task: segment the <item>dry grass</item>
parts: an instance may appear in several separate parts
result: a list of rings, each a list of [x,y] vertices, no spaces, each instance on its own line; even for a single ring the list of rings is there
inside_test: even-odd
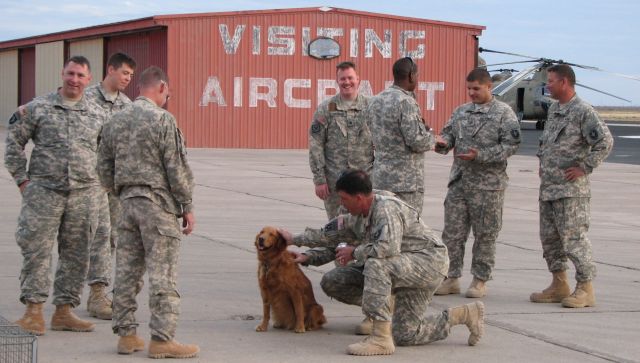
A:
[[[640,122],[640,107],[625,107],[603,106],[596,106],[595,108],[598,112],[602,119],[609,121],[613,121],[622,122],[626,121],[633,122]]]

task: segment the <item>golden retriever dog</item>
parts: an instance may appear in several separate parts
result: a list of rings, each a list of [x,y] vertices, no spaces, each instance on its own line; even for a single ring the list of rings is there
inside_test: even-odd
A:
[[[256,327],[256,331],[261,332],[267,331],[270,318],[273,312],[273,327],[283,329],[294,330],[299,333],[320,328],[326,321],[322,306],[316,302],[310,280],[304,274],[287,249],[287,243],[275,227],[265,227],[256,235],[255,244],[259,263],[258,270],[258,280],[263,303],[263,318],[261,324]]]

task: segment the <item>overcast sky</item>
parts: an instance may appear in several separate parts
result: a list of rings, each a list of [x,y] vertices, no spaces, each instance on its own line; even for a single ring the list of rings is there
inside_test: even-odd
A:
[[[533,56],[560,59],[579,64],[594,66],[611,72],[640,76],[640,47],[637,42],[640,35],[640,1],[636,0],[564,0],[548,1],[464,0],[364,1],[354,0],[341,3],[323,3],[315,1],[251,1],[237,0],[231,1],[105,0],[62,1],[42,0],[0,0],[0,41],[7,40],[156,15],[243,10],[273,9],[297,7],[332,6],[350,9],[444,21],[458,22],[487,26],[479,42],[482,47]],[[577,90],[581,96],[595,105],[640,106],[640,82],[591,71],[576,70],[578,82],[632,100],[631,104],[584,89]],[[490,55],[486,53],[482,56],[490,63],[520,60],[513,57]],[[524,66],[514,65],[516,69]]]

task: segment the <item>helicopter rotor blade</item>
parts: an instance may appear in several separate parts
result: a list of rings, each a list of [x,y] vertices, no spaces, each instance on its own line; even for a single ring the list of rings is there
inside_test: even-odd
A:
[[[502,65],[515,64],[528,63],[537,62],[540,60],[538,59],[534,60],[518,61],[511,62],[499,63],[489,64],[484,66],[480,66],[483,68],[487,68],[486,67]]]
[[[485,52],[501,54],[516,56],[527,58],[529,58],[533,60],[537,60],[541,58],[537,57],[532,57],[530,56],[513,53],[499,51],[493,50],[488,49],[480,47],[478,50],[480,51],[478,52]]]
[[[597,67],[587,66],[570,63],[563,63],[565,64],[582,68],[590,70],[597,71],[613,75],[620,77],[629,79],[637,81],[640,81],[640,77],[638,76],[629,75],[618,73],[607,71]]]
[[[630,103],[633,101],[614,95],[610,93],[593,88],[582,84],[576,83],[576,85],[593,91],[607,95]]]
[[[543,62],[539,62],[535,65],[521,71],[513,75],[501,83],[493,89],[492,94],[498,96],[503,96],[507,92],[516,86],[519,82],[530,74],[537,71],[543,67],[545,63]]]

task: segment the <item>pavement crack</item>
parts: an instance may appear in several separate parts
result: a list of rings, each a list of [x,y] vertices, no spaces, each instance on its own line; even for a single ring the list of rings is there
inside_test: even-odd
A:
[[[227,188],[210,186],[208,185],[196,183],[197,186],[204,187],[210,189],[219,190],[229,192],[246,195],[260,198],[272,201],[276,201],[284,203],[289,204],[305,207],[307,207],[315,209],[324,210],[324,207],[319,207],[306,204],[302,203],[292,202],[287,200],[265,196],[237,190]]]
[[[504,330],[530,338],[567,349],[577,352],[603,359],[607,361],[615,362],[634,363],[634,361],[582,346],[582,345],[564,342],[551,338],[539,333],[520,328],[511,324],[492,319],[485,319],[485,324]]]

